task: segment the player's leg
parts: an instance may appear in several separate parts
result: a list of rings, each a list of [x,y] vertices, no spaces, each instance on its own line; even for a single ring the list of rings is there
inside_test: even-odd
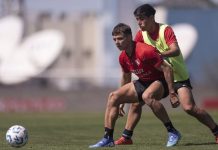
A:
[[[165,81],[155,81],[149,86],[143,94],[143,99],[146,104],[150,107],[158,119],[160,119],[166,128],[168,132],[168,138],[167,145],[165,146],[169,147],[173,146],[177,144],[181,137],[180,133],[176,130],[172,124],[166,111],[163,105],[158,101],[156,100],[159,100],[167,95],[169,95],[165,92],[169,90]]]
[[[149,84],[138,82],[140,81],[136,81],[135,84],[136,90],[139,96],[139,100],[141,99],[142,102],[142,92],[145,99],[149,100],[147,101],[152,101],[151,104],[148,104],[156,116],[162,121],[166,128],[168,132],[169,136],[167,146],[173,146],[177,143],[180,138],[180,134],[173,126],[171,122],[165,109],[161,103],[155,100],[156,99],[160,99],[167,96],[168,94],[168,89],[167,85],[165,81],[156,81],[151,84],[150,82]],[[131,104],[128,115],[126,126],[124,131],[122,137],[118,139],[115,143],[115,144],[119,145],[128,144],[132,144],[131,135],[132,137],[133,131],[134,129],[140,119],[141,115],[142,108],[142,103],[133,103],[135,104]]]
[[[131,104],[129,110],[127,118],[127,120],[124,131],[123,132],[121,137],[117,140],[115,142],[116,145],[129,145],[133,143],[131,138],[133,134],[133,131],[134,129],[141,117],[142,109],[141,107],[144,105],[144,100],[143,102],[142,96],[143,92],[150,86],[152,82],[143,82],[139,80],[135,81],[134,82],[135,88],[137,92],[139,99],[140,102],[139,103],[135,103]]]
[[[119,111],[119,105],[125,103],[133,103],[138,101],[137,92],[136,94],[135,88],[133,83],[131,82],[121,87],[117,90],[113,92],[110,93],[108,99],[105,115],[105,133],[104,137],[100,141],[93,145],[89,146],[89,148],[106,147],[110,146],[114,146],[113,138],[113,134],[115,123],[118,117]]]
[[[116,145],[129,145],[133,144],[133,142],[131,138],[133,134],[133,131],[135,127],[139,121],[141,117],[142,109],[142,105],[143,107],[144,103],[132,103],[129,108],[127,119],[127,120],[124,131],[123,132],[121,137],[117,140],[115,142]]]
[[[121,87],[117,90],[113,92],[110,93],[108,99],[105,116],[105,126],[109,128],[114,128],[116,119],[118,118],[119,110],[119,106],[120,104],[129,103],[133,103],[138,102],[138,99],[136,91],[133,83],[131,82]]]
[[[144,103],[132,103],[129,108],[127,119],[127,121],[125,127],[127,129],[131,131],[133,131],[139,121],[141,117],[142,111],[142,105],[143,107]]]
[[[216,138],[216,142],[218,145],[218,127],[217,125],[209,114],[204,110],[198,107],[197,106],[194,101],[194,99],[190,88],[188,87],[182,87],[177,90],[178,91],[178,95],[180,100],[180,102],[185,112],[199,120],[199,121],[205,125],[209,128],[210,128],[213,134],[214,134]]]

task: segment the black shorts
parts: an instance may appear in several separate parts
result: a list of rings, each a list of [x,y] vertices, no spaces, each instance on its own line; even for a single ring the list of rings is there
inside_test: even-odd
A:
[[[192,89],[192,87],[189,79],[182,81],[174,82],[174,88],[177,94],[178,89],[182,87],[187,87],[191,89]]]
[[[157,80],[146,82],[139,80],[135,80],[133,81],[135,88],[136,91],[138,96],[139,102],[143,102],[142,95],[147,88],[155,81],[160,81],[162,84],[164,88],[164,94],[162,98],[164,98],[168,96],[169,94],[168,86],[165,80],[163,79],[161,80]]]

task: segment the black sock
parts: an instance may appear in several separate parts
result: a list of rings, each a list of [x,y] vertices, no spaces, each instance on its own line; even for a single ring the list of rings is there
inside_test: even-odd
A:
[[[171,122],[168,122],[163,125],[166,127],[166,128],[168,132],[173,132],[177,131],[174,127]]]
[[[217,124],[215,128],[211,130],[214,135],[217,136],[218,136],[218,126]]]
[[[132,131],[125,129],[124,130],[122,136],[127,139],[131,139],[132,135],[133,135],[133,131]]]
[[[113,135],[114,129],[110,129],[106,127],[105,128],[105,133],[104,138],[111,139],[113,139]]]

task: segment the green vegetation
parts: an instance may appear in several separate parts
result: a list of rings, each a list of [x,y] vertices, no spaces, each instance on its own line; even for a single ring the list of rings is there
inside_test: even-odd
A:
[[[14,149],[7,144],[5,138],[5,134],[8,128],[13,125],[18,124],[22,125],[28,129],[29,135],[29,141],[27,145],[19,149],[26,150],[86,150],[90,144],[93,144],[102,138],[104,132],[103,123],[103,113],[75,113],[70,112],[66,113],[0,113],[0,150],[10,150]],[[210,131],[196,120],[187,115],[183,112],[169,112],[170,116],[176,127],[182,134],[182,139],[176,147],[169,148],[175,150],[212,150],[218,149],[218,145],[215,144],[214,136],[212,135]],[[134,144],[130,146],[117,146],[114,148],[102,148],[102,149],[135,150],[161,150],[170,149],[165,147],[167,136],[167,132],[159,120],[157,120],[151,112],[144,112],[141,120],[134,133]],[[118,119],[115,131],[115,139],[117,139],[121,134],[125,123],[126,117]],[[210,112],[214,119],[218,122],[218,112]]]

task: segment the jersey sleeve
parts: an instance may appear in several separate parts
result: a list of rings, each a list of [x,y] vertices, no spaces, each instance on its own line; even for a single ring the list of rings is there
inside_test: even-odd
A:
[[[130,71],[127,66],[124,59],[123,53],[121,53],[119,57],[119,61],[122,71],[126,73],[129,73]]]
[[[142,36],[142,31],[140,29],[136,34],[135,39],[133,39],[137,42],[141,42],[144,43],[143,34]]]
[[[167,45],[169,46],[173,43],[177,43],[177,40],[174,32],[172,28],[173,27],[167,26],[164,32],[164,34],[165,40]]]

